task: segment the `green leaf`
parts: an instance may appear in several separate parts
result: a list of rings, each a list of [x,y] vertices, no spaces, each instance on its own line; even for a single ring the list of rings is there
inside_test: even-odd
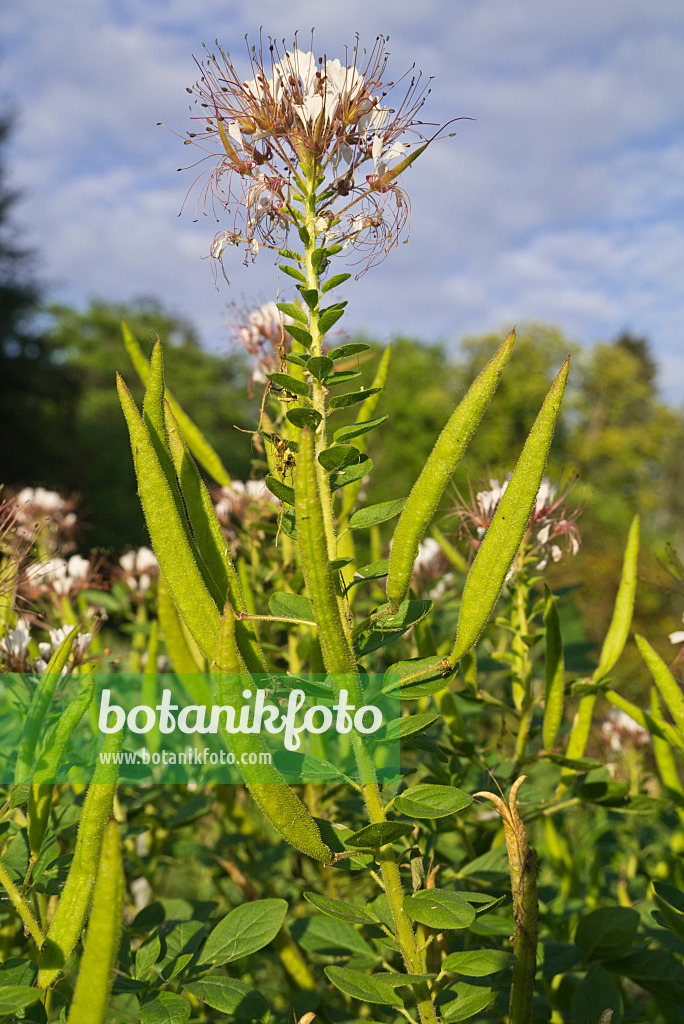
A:
[[[357,378],[361,375],[359,370],[346,369],[329,373],[326,378],[326,386],[329,390],[334,387],[344,385]]]
[[[308,307],[312,311],[316,309],[318,305],[319,295],[317,289],[308,289],[300,286],[298,289]]]
[[[393,842],[402,837],[410,834],[414,827],[406,823],[385,821],[371,824],[346,838],[345,845],[356,848],[375,849]]]
[[[354,953],[370,959],[377,959],[377,955],[356,930],[353,924],[338,919],[334,920],[327,916],[317,915],[312,917],[296,918],[289,927],[293,937],[304,950],[322,955],[338,957],[345,954]]]
[[[456,640],[450,658],[452,664],[458,662],[476,643],[498,598],[506,576],[522,541],[541,483],[569,368],[569,358],[564,364],[549,392],[529,434],[515,469],[503,494],[468,575],[463,592]]]
[[[413,600],[403,602],[394,614],[390,614],[387,604],[376,611],[369,626],[357,634],[355,638],[355,650],[358,657],[365,655],[399,638],[410,628],[425,617],[432,610],[432,602],[428,600]]]
[[[206,964],[223,965],[250,954],[261,949],[273,940],[283,924],[287,908],[287,901],[280,899],[262,899],[242,904],[231,911],[211,932],[199,956],[199,963]]]
[[[660,1002],[681,1003],[684,998],[684,965],[668,950],[636,948],[621,958],[610,962],[610,971],[629,978],[641,987],[654,994]]]
[[[348,524],[350,529],[364,529],[392,519],[400,513],[406,502],[406,498],[382,502],[360,509],[352,515]]]
[[[623,1017],[623,1004],[621,995],[619,990],[608,973],[599,964],[593,964],[582,980],[574,988],[570,1004],[569,1024],[585,1024],[589,1021],[599,1021],[601,1014],[608,1009],[613,1009],[612,1024],[621,1024]]]
[[[563,718],[564,682],[564,657],[559,615],[555,599],[549,588],[545,584],[545,599],[544,622],[546,628],[545,645],[545,700],[543,730],[544,747],[548,752],[552,749]]]
[[[655,894],[658,897],[672,908],[683,916],[684,923],[684,894],[674,886],[668,883],[659,881],[655,881],[653,884]]]
[[[376,915],[364,905],[357,905],[334,899],[312,892],[304,892],[303,894],[306,900],[329,917],[352,923],[360,924],[377,923],[378,919]]]
[[[385,415],[365,422],[352,424],[352,425],[338,429],[334,434],[334,442],[341,442],[349,440],[362,435],[379,426],[387,420],[389,416]]]
[[[376,977],[363,971],[335,966],[325,967],[325,972],[329,980],[341,991],[348,996],[366,1002],[402,1006],[403,1002],[386,979]]]
[[[371,396],[378,393],[383,389],[380,388],[370,388],[363,391],[350,393],[342,395],[337,395],[330,399],[329,405],[330,409],[334,410],[347,407],[364,402]]]
[[[13,1013],[30,1005],[40,999],[43,993],[38,989],[33,987],[21,985],[8,985],[0,988],[0,1014],[3,1015]]]
[[[302,397],[309,397],[309,386],[304,382],[290,375],[282,373],[270,373],[265,376],[274,384],[290,393],[296,394]]]
[[[222,976],[208,977],[186,984],[182,988],[202,1002],[213,1008],[242,1020],[259,1021],[267,1021],[269,1014],[269,1006],[261,993],[240,980]]]
[[[384,559],[368,564],[357,569],[354,574],[356,582],[382,578],[387,575],[388,567],[388,559]]]
[[[279,265],[278,269],[290,276],[300,283],[306,284],[306,277],[300,271],[293,267],[286,265]]]
[[[330,476],[330,483],[331,491],[337,490],[350,484],[355,484],[370,473],[373,467],[372,461],[368,455],[362,453],[358,462],[345,467],[341,470],[337,471]]]
[[[457,998],[441,1004],[439,1008],[440,1015],[445,1024],[449,1024],[468,1019],[488,1008],[496,1000],[496,992],[489,989],[470,985],[466,983],[460,983],[447,990],[446,995],[455,993]]]
[[[639,923],[638,911],[623,907],[601,907],[583,916],[579,921],[574,939],[575,945],[581,950],[584,960],[610,960],[624,955],[630,948],[636,936]]]
[[[277,478],[269,474],[265,479],[266,486],[278,499],[287,504],[294,506],[295,500],[294,489]]]
[[[593,675],[594,682],[598,682],[610,672],[620,656],[626,642],[632,619],[637,579],[637,563],[639,547],[639,519],[638,515],[633,518],[630,528],[624,556],[621,577],[610,626],[602,647],[599,664]]]
[[[191,1007],[188,1001],[181,996],[165,991],[161,991],[144,1000],[140,1007],[140,1024],[184,1024],[189,1019],[191,1012]]]
[[[278,618],[302,620],[313,623],[315,622],[310,600],[305,596],[280,591],[272,594],[269,599],[270,614]]]
[[[332,360],[325,356],[320,356],[316,357],[311,357],[307,362],[307,370],[318,380],[322,380],[333,370],[334,364]]]
[[[324,294],[342,284],[351,277],[351,273],[340,273],[335,275],[334,275],[324,283],[321,289],[321,294]]]
[[[468,977],[483,977],[496,973],[513,965],[516,961],[515,955],[511,952],[503,950],[479,949],[452,953],[448,955],[442,963],[442,969]]]
[[[343,316],[345,303],[341,303],[337,306],[328,308],[321,313],[319,319],[319,331],[322,338],[335,324]]]
[[[376,741],[391,742],[401,740],[420,733],[427,729],[441,718],[440,714],[425,713],[405,715],[388,723],[385,727],[376,734]]]
[[[290,336],[304,346],[307,350],[310,349],[312,342],[312,337],[308,330],[292,324],[287,326],[287,331]]]
[[[323,450],[319,453],[318,460],[325,469],[330,472],[336,471],[358,460],[360,456],[358,449],[350,445],[334,445]]]
[[[352,357],[367,351],[371,350],[371,346],[364,343],[350,343],[334,348],[327,353],[328,357],[335,361]]]
[[[307,316],[300,306],[295,303],[287,302],[278,302],[276,305],[278,310],[284,314],[302,323],[306,328],[308,325],[308,320]]]
[[[433,694],[443,689],[447,684],[449,676],[455,671],[447,664],[433,656],[429,658],[410,660],[396,663],[388,668],[383,679],[382,692],[392,695],[401,699],[412,699]]]
[[[402,813],[415,818],[436,818],[445,817],[464,809],[472,804],[472,796],[454,787],[428,784],[418,784],[395,799],[395,807]]]
[[[403,905],[406,913],[410,919],[441,931],[446,930],[468,928],[475,921],[476,913],[472,906],[458,893],[440,889],[420,890],[414,894],[405,897]]]
[[[287,259],[300,263],[302,262],[302,257],[297,253],[287,248],[282,248],[278,250],[278,254]]]
[[[306,369],[308,359],[304,356],[300,354],[290,352],[285,355],[286,361]]]
[[[303,226],[298,226],[298,234],[302,243],[307,247],[310,243],[310,236],[307,228]]]
[[[667,707],[683,739],[679,746],[684,745],[684,696],[679,685],[663,660],[643,636],[635,633],[635,639],[641,655],[646,664]]]
[[[295,408],[287,411],[287,417],[288,421],[298,428],[308,427],[314,433],[321,421],[322,417],[321,413],[316,410],[307,408]]]

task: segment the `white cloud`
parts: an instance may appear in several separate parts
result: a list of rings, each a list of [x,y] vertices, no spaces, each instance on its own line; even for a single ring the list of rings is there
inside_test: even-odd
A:
[[[229,271],[233,288],[215,292],[204,256],[217,226],[208,217],[193,225],[192,212],[176,217],[192,175],[174,172],[194,159],[172,134],[154,126],[160,120],[182,132],[187,121],[187,87],[197,75],[191,57],[217,36],[239,61],[247,30],[254,39],[260,24],[280,37],[299,25],[302,46],[315,23],[317,44],[331,55],[359,29],[367,46],[381,30],[390,34],[391,72],[396,76],[414,61],[435,78],[425,116],[440,121],[463,114],[478,120],[454,125],[458,137],[437,142],[406,176],[413,203],[413,238],[357,284],[347,323],[384,336],[400,330],[425,338],[450,337],[534,318],[546,319],[586,342],[613,336],[626,327],[648,334],[667,373],[662,375],[669,399],[682,401],[684,368],[678,354],[684,309],[680,283],[684,243],[682,208],[684,150],[676,132],[684,75],[684,11],[679,0],[555,0],[526,0],[426,0],[420,6],[349,0],[343,6],[261,0],[257,20],[247,0],[113,0],[64,0],[59,4],[24,0],[3,7],[2,93],[20,105],[20,123],[11,148],[11,177],[27,194],[20,217],[58,296],[79,303],[95,293],[115,300],[152,292],[195,320],[210,345],[223,336],[222,307],[244,293],[272,295],[275,279],[267,253],[246,271],[237,259]]]

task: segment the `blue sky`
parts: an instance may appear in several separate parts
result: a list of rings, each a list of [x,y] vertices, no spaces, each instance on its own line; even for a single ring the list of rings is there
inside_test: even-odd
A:
[[[157,295],[172,309],[194,320],[207,347],[226,347],[228,303],[256,304],[275,295],[276,273],[267,252],[246,270],[235,251],[230,284],[215,290],[206,257],[217,227],[209,218],[193,223],[192,204],[177,216],[192,175],[175,171],[190,155],[157,121],[182,132],[188,127],[188,87],[196,78],[192,55],[217,38],[239,66],[246,32],[255,39],[259,29],[289,40],[297,27],[303,43],[315,24],[317,49],[334,58],[358,31],[369,47],[378,32],[388,33],[393,77],[414,63],[434,79],[424,119],[442,122],[464,114],[477,119],[457,124],[458,137],[436,142],[407,174],[413,207],[412,238],[348,290],[347,330],[362,328],[383,341],[401,332],[457,346],[458,338],[537,319],[559,327],[582,344],[611,339],[625,328],[649,337],[660,365],[662,394],[674,404],[684,402],[684,5],[678,0],[422,0],[421,5],[369,0],[322,5],[305,0],[192,0],[21,0],[0,11],[0,99],[16,104],[20,116],[9,154],[12,181],[25,195],[17,216],[54,298],[83,306],[91,296],[124,301],[143,294]]]

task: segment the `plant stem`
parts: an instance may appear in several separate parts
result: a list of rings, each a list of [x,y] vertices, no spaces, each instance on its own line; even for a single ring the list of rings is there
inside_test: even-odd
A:
[[[27,932],[30,934],[40,951],[45,939],[31,912],[30,908],[21,894],[12,881],[4,866],[0,863],[0,880],[8,895],[11,902],[21,919]]]

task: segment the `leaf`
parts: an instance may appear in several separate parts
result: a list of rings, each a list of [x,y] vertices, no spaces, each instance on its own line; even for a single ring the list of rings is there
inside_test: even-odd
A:
[[[335,966],[325,967],[325,972],[328,978],[340,991],[349,996],[366,1002],[402,1006],[403,1002],[386,979],[376,977],[363,971]]]
[[[414,894],[406,896],[403,904],[406,914],[416,922],[441,931],[446,930],[468,928],[474,922],[476,915],[475,910],[461,895],[451,891],[436,889],[430,890],[420,890]]]
[[[296,394],[302,397],[309,398],[309,386],[304,382],[288,374],[280,373],[271,373],[266,375],[267,379],[277,386],[282,388],[290,393]]]
[[[341,395],[337,395],[330,399],[329,406],[331,410],[345,408],[365,401],[371,396],[380,392],[381,388],[370,388],[363,391],[350,393]]]
[[[452,664],[458,662],[476,643],[498,598],[506,576],[522,540],[539,490],[569,368],[569,358],[564,364],[546,398],[529,434],[515,469],[503,494],[468,575],[463,592],[456,640],[450,658]]]
[[[356,635],[354,647],[357,657],[361,657],[401,637],[404,633],[428,614],[432,608],[432,602],[427,600],[404,601],[395,614],[389,614],[388,606],[384,606],[375,613],[373,620],[368,627]]]
[[[269,1006],[261,993],[240,980],[222,976],[208,977],[186,984],[182,988],[202,1002],[215,1009],[243,1020],[264,1021],[269,1017]]]
[[[440,714],[425,713],[405,715],[388,723],[382,730],[376,734],[376,742],[395,742],[420,733],[427,729],[441,718]]]
[[[4,1015],[12,1013],[32,1004],[42,997],[42,991],[33,987],[21,985],[8,985],[0,988],[0,1014]]]
[[[188,1001],[181,996],[165,991],[161,991],[143,1001],[140,1007],[140,1024],[184,1024],[189,1019],[191,1012],[191,1007]]]
[[[388,559],[384,559],[367,564],[357,569],[354,574],[355,579],[354,582],[360,582],[382,578],[387,575],[388,567]]]
[[[299,287],[298,290],[299,291],[310,310],[315,310],[318,305],[319,295],[317,289],[310,289]]]
[[[625,645],[632,619],[637,579],[637,562],[639,547],[639,515],[633,518],[630,528],[624,556],[620,582],[610,625],[603,644],[598,666],[593,675],[593,681],[597,682],[609,673],[617,661]]]
[[[282,926],[287,909],[287,901],[280,899],[260,899],[260,900],[242,904],[231,911],[211,932],[199,956],[200,963],[225,964],[250,954],[262,948],[272,941]]]
[[[428,658],[410,660],[396,663],[388,668],[383,679],[382,692],[400,699],[414,699],[436,693],[447,685],[448,679],[454,670],[447,664],[433,656]]]
[[[307,369],[318,381],[322,380],[333,370],[334,364],[332,360],[325,356],[316,356],[310,358],[307,362]]]
[[[379,503],[360,509],[355,513],[351,517],[348,524],[350,529],[361,529],[370,527],[389,520],[393,518],[400,513],[404,506],[407,499],[403,498]]]
[[[599,1021],[600,1016],[608,1009],[613,1009],[612,1024],[621,1024],[623,1016],[623,1004],[620,992],[608,973],[599,964],[593,964],[587,973],[575,988],[572,995],[570,1006],[569,1024],[584,1024],[588,1021]]]
[[[306,284],[306,278],[300,271],[293,267],[286,265],[279,265],[277,268],[290,276],[300,283]]]
[[[278,310],[288,316],[298,321],[308,327],[308,317],[298,304],[289,302],[278,302],[276,305]]]
[[[445,817],[464,809],[472,804],[472,796],[454,787],[428,784],[418,784],[395,799],[395,807],[402,813],[415,818],[436,818]]]
[[[574,940],[575,944],[581,951],[585,961],[617,958],[625,954],[630,948],[636,935],[639,923],[639,915],[637,911],[623,907],[603,907],[592,911],[581,918],[578,924]]]
[[[447,1024],[468,1019],[488,1008],[496,1000],[496,992],[489,989],[470,985],[466,983],[460,983],[447,990],[447,994],[456,993],[457,998],[441,1004],[439,1009],[442,1020]]]
[[[338,307],[330,307],[323,311],[319,318],[319,329],[321,337],[325,335],[343,315],[344,311],[344,307],[341,302]]]
[[[327,375],[325,383],[328,390],[332,388],[344,385],[361,376],[360,371],[352,369],[343,370],[332,372]]]
[[[287,504],[294,506],[295,500],[294,489],[277,478],[269,474],[265,479],[266,486],[278,499]]]
[[[364,434],[379,426],[387,420],[389,416],[385,415],[363,422],[354,424],[338,429],[334,434],[334,441],[338,443],[349,440]]]
[[[330,485],[331,491],[333,491],[351,484],[357,483],[370,473],[373,467],[372,461],[368,455],[362,453],[358,462],[345,467],[341,470],[337,471],[330,476]]]
[[[286,415],[289,422],[299,428],[307,427],[311,430],[315,432],[322,419],[321,413],[317,410],[306,408],[295,408],[288,411]]]
[[[287,325],[287,331],[290,336],[304,346],[307,350],[311,348],[312,340],[311,333],[303,328],[295,325]]]
[[[304,950],[322,955],[339,957],[345,953],[354,953],[372,959],[377,959],[377,955],[356,930],[353,924],[345,921],[334,920],[327,916],[317,915],[313,917],[295,918],[290,927],[290,932],[297,942]]]
[[[329,278],[323,285],[321,289],[321,294],[324,294],[342,284],[351,277],[351,273],[339,273]],[[352,345],[347,347],[353,347]],[[367,348],[370,346],[364,346]]]
[[[377,923],[378,919],[376,915],[365,906],[352,904],[340,900],[334,899],[312,892],[305,892],[303,894],[307,901],[330,917],[347,922],[360,924]]]
[[[346,846],[368,849],[375,849],[395,841],[403,836],[409,835],[413,830],[413,826],[406,823],[385,821],[371,824],[347,837],[344,841]]]
[[[323,450],[319,453],[318,460],[328,472],[332,472],[341,469],[345,466],[355,462],[360,458],[360,452],[354,446],[337,444]]]
[[[303,595],[297,595],[284,592],[274,592],[269,599],[270,614],[278,618],[302,620],[315,623],[310,599]]]
[[[516,961],[515,955],[511,952],[503,950],[479,949],[475,950],[467,950],[449,954],[442,963],[442,969],[450,971],[468,977],[483,977],[496,973],[513,965]]]

